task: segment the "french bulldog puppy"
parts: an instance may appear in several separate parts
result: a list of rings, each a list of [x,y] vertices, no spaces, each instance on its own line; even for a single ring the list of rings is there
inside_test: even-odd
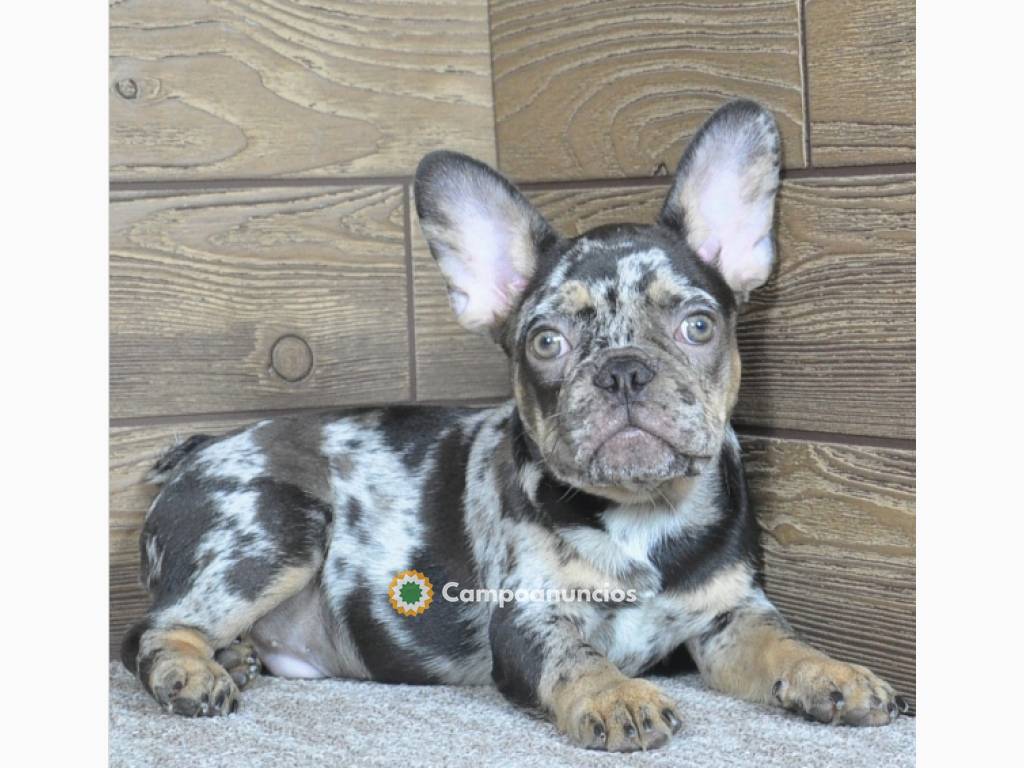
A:
[[[445,279],[455,316],[468,330],[489,333],[510,357],[513,400],[489,409],[401,406],[271,418],[222,437],[194,436],[167,452],[151,473],[160,487],[141,534],[141,574],[153,604],[124,640],[121,659],[164,710],[188,716],[228,714],[239,704],[239,690],[262,668],[284,677],[344,677],[410,683],[495,684],[510,701],[544,714],[578,746],[619,752],[660,747],[681,729],[685,713],[642,673],[684,646],[709,686],[744,699],[787,708],[824,723],[880,725],[892,722],[907,705],[887,683],[863,667],[835,660],[800,639],[761,590],[759,528],[748,504],[739,445],[729,422],[741,379],[735,329],[740,306],[773,270],[773,214],[780,167],[780,138],[771,114],[754,103],[736,100],[713,114],[684,153],[657,222],[600,227],[574,239],[561,236],[510,182],[483,164],[455,152],[430,153],[416,171],[415,198],[423,232]]]

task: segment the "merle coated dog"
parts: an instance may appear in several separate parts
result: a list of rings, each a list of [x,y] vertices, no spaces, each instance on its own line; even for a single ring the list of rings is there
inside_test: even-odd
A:
[[[774,263],[772,222],[780,165],[780,139],[772,115],[754,103],[737,100],[715,112],[684,153],[657,222],[600,227],[574,239],[561,236],[507,179],[469,157],[447,151],[427,155],[416,172],[415,200],[424,234],[446,281],[454,314],[467,329],[489,333],[510,357],[514,399],[490,409],[403,406],[273,418],[221,437],[195,436],[168,451],[151,473],[162,486],[146,517],[141,543],[142,582],[153,598],[146,617],[124,638],[122,660],[163,709],[187,716],[227,714],[237,707],[240,690],[261,668],[285,677],[346,677],[411,683],[494,684],[513,702],[544,714],[576,745],[615,752],[662,746],[680,729],[684,715],[655,684],[637,676],[683,647],[709,686],[750,701],[779,705],[825,723],[888,724],[907,706],[888,684],[863,667],[833,659],[801,641],[761,590],[759,529],[747,501],[739,444],[729,422],[741,378],[736,336],[737,315],[749,292],[767,280]]]

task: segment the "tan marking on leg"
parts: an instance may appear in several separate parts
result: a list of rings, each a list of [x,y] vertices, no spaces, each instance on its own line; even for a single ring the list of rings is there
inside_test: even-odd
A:
[[[319,569],[323,559],[318,558],[314,566],[306,565],[283,568],[272,585],[266,589],[260,597],[253,604],[262,610],[260,615],[302,590],[310,581]]]
[[[736,616],[725,632],[729,636],[722,639],[723,648],[714,655],[703,659],[702,672],[708,684],[727,693],[749,700],[767,703],[772,701],[771,689],[780,674],[801,659],[813,655],[824,655],[793,638],[779,624],[751,616]]]
[[[550,688],[548,700],[555,724],[577,744],[584,747],[626,752],[663,746],[681,726],[681,718],[674,702],[647,680],[628,678],[607,660],[600,659],[570,680],[555,682]]]
[[[195,655],[207,658],[212,658],[213,650],[203,635],[196,630],[184,628],[169,630],[158,635],[161,646],[167,650],[186,655]]]
[[[239,690],[225,669],[213,659],[213,649],[203,634],[196,630],[187,628],[151,629],[143,634],[140,643],[140,675],[145,675],[144,683],[160,706],[169,712],[191,717],[202,716],[226,715],[235,708]]]
[[[322,563],[322,557],[317,557],[313,563],[283,568],[272,582],[256,599],[249,602],[236,604],[234,609],[224,615],[215,626],[201,625],[206,641],[214,648],[223,648],[247,631],[258,620],[287,599],[302,590],[317,573]],[[176,627],[197,625],[196,616],[204,616],[206,605],[197,603],[198,597],[187,596],[180,601],[151,616],[154,627],[170,629]]]
[[[708,639],[691,641],[687,644],[706,682],[716,689],[755,702],[777,704],[823,722],[839,722],[852,725],[883,725],[893,721],[903,707],[891,686],[866,668],[833,659],[796,638],[778,615],[769,610],[761,612],[738,610],[730,624],[718,635]]]
[[[563,683],[555,683],[551,689],[551,704],[557,727],[567,732],[574,723],[574,715],[579,714],[578,710],[589,699],[600,693],[611,689],[629,679],[609,662],[603,662],[577,676],[570,681]]]
[[[208,604],[198,602],[199,596],[188,595],[176,604],[150,616],[153,627],[141,635],[139,646],[139,676],[159,704],[168,711],[188,716],[227,714],[235,706],[239,691],[230,674],[214,658],[214,650],[226,647],[275,607],[303,589],[319,569],[322,559],[318,557],[314,563],[284,568],[256,600],[235,604],[211,626],[204,626],[197,617],[209,616]]]

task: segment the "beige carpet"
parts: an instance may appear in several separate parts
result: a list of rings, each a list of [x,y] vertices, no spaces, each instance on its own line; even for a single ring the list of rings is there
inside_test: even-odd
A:
[[[680,704],[685,720],[683,731],[667,747],[647,753],[611,755],[574,748],[549,725],[514,709],[492,688],[413,687],[348,681],[290,681],[262,677],[243,692],[241,711],[227,718],[189,720],[161,712],[120,664],[111,664],[110,766],[140,768],[156,765],[233,766],[330,766],[334,768],[444,766],[525,766],[545,768],[560,766],[661,766],[713,768],[724,766],[784,766],[788,768],[839,766],[843,768],[913,766],[915,761],[915,720],[904,717],[889,727],[860,729],[815,725],[773,709],[742,703],[705,689],[695,676],[657,679]]]

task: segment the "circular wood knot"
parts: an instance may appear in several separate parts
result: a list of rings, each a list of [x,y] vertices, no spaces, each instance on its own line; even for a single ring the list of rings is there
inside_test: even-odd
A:
[[[116,92],[123,98],[129,100],[137,98],[139,91],[138,85],[134,79],[126,78],[117,81],[115,85]]]
[[[271,365],[274,372],[284,380],[290,382],[297,382],[307,377],[312,371],[314,360],[312,351],[308,343],[298,336],[289,334],[281,337],[274,344],[271,351]]]

